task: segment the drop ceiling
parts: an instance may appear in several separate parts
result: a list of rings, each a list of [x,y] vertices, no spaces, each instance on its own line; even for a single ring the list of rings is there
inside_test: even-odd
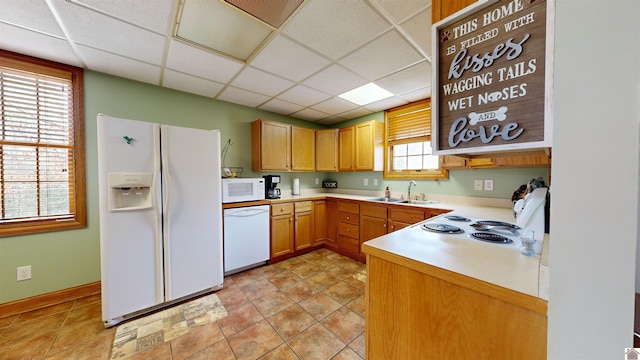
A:
[[[139,81],[327,125],[358,117],[429,97],[431,93],[431,0],[305,0],[280,27],[271,27],[271,33],[245,61],[218,53],[201,46],[174,37],[180,6],[180,0],[0,0],[0,48]],[[394,96],[360,107],[337,96],[341,93],[372,82],[391,92]],[[207,0],[216,1],[245,16],[250,16],[221,0]]]

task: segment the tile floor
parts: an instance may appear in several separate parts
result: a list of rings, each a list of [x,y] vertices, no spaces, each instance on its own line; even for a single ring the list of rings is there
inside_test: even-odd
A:
[[[321,249],[282,262],[253,269],[226,277],[224,288],[216,293],[227,311],[228,316],[180,337],[135,354],[132,359],[364,359],[364,283],[361,278],[365,265],[325,249]],[[3,318],[0,313],[0,359],[110,359],[115,329],[104,329],[101,319],[100,296],[96,295],[43,309]]]

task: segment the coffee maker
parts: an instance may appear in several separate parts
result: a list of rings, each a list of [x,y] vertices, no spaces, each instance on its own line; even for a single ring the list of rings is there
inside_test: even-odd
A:
[[[281,180],[280,176],[276,175],[266,175],[262,177],[265,179],[265,199],[279,199],[281,195],[281,190],[277,187]]]

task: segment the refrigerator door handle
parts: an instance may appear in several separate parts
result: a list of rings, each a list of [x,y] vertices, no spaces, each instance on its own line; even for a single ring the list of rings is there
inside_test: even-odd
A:
[[[160,126],[160,140],[162,145],[161,158],[162,168],[161,172],[162,176],[163,189],[162,194],[163,194],[162,201],[163,201],[162,224],[164,244],[164,260],[165,268],[164,291],[165,298],[169,298],[169,294],[171,294],[171,282],[166,280],[171,277],[170,271],[170,266],[166,266],[166,264],[170,264],[170,251],[167,249],[171,249],[170,228],[169,216],[171,203],[171,178],[168,154],[170,150],[168,147],[169,142],[168,137],[169,132],[167,126]]]
[[[153,187],[157,190],[153,193],[157,194],[153,198],[153,204],[156,216],[155,238],[156,250],[155,258],[156,268],[156,274],[162,274],[164,270],[163,262],[164,260],[164,251],[162,251],[164,244],[163,238],[164,233],[163,218],[163,208],[162,204],[164,195],[158,189],[162,189],[160,147],[160,127],[158,124],[154,124],[153,129],[154,149],[155,149],[153,157],[154,165],[154,178]],[[165,298],[165,282],[163,276],[156,276],[156,288],[157,290],[156,297],[158,301],[163,302]]]

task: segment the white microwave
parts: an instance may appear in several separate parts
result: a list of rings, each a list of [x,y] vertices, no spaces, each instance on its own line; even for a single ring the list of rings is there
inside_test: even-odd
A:
[[[222,203],[230,203],[265,199],[265,183],[263,178],[222,178]]]

